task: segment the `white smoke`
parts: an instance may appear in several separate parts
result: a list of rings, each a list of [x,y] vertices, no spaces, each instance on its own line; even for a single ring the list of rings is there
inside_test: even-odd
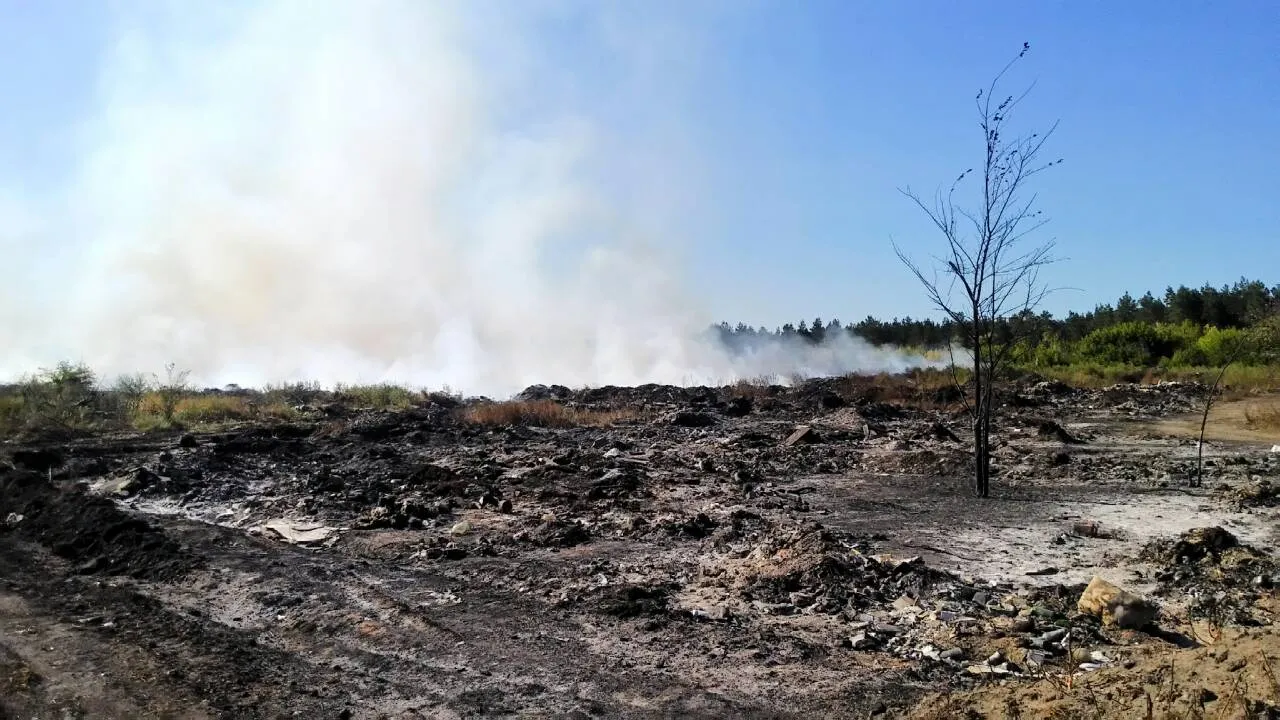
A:
[[[48,292],[11,287],[0,298],[0,320],[8,330],[7,374],[63,359],[82,360],[107,375],[179,365],[205,384],[316,380],[324,383],[385,380],[500,395],[537,382],[575,385],[728,382],[739,378],[903,369],[919,360],[850,340],[820,348],[779,343],[733,355],[703,333],[710,322],[680,274],[678,250],[698,237],[680,213],[696,195],[697,157],[680,136],[682,98],[697,60],[696,14],[684,34],[605,4],[434,2],[426,0],[266,0],[252,3],[166,3],[121,6],[93,108],[81,127],[81,161],[66,199],[65,222],[43,236],[0,237],[27,262],[27,282]],[[580,42],[611,49],[612,66],[564,69],[548,57],[554,43]],[[573,26],[584,38],[546,30],[556,21]]]

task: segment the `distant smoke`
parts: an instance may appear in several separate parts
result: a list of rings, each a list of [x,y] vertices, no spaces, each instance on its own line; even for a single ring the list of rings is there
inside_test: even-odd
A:
[[[681,206],[695,196],[696,158],[680,137],[682,64],[696,66],[696,32],[674,33],[643,13],[621,18],[619,6],[508,2],[498,7],[481,2],[271,0],[247,4],[160,3],[120,14],[92,112],[84,121],[80,162],[59,216],[71,219],[45,234],[0,235],[1,248],[26,260],[25,284],[0,296],[8,375],[62,359],[80,360],[109,375],[177,364],[205,384],[298,380],[403,382],[501,395],[532,383],[603,384],[727,382],[742,377],[902,369],[919,361],[850,339],[822,347],[777,343],[734,353],[703,335],[709,320],[684,287],[675,250],[697,240],[696,230],[681,222]],[[546,54],[567,46],[603,48],[604,68],[557,65]],[[557,22],[571,29],[553,38],[546,29]],[[574,67],[573,77],[546,69]]]

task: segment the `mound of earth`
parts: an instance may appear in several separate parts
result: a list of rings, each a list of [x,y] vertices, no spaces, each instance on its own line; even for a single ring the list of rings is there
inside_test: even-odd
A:
[[[81,486],[57,487],[41,474],[17,469],[0,470],[0,504],[7,512],[0,533],[11,533],[22,539],[42,545],[75,566],[78,572],[85,574],[125,575],[137,578],[171,579],[182,575],[196,564],[196,558],[148,522],[122,510],[112,500],[88,494]]]

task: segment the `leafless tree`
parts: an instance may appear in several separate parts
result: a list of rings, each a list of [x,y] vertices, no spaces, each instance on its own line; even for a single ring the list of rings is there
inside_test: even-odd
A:
[[[1012,114],[1031,91],[997,100],[997,85],[1012,66],[1031,49],[1025,42],[1020,52],[975,99],[986,151],[981,169],[981,193],[972,206],[962,207],[956,200],[957,190],[974,169],[962,172],[945,192],[940,190],[930,204],[908,188],[901,191],[925,213],[946,239],[947,253],[934,257],[938,264],[928,273],[893,243],[898,256],[924,286],[932,302],[960,328],[962,343],[971,354],[971,393],[961,384],[953,351],[951,367],[973,424],[974,490],[979,497],[988,497],[990,481],[990,453],[995,381],[1006,366],[1019,339],[1006,318],[1035,309],[1050,290],[1039,282],[1039,270],[1052,262],[1053,241],[1028,246],[1028,237],[1047,222],[1036,206],[1036,195],[1027,193],[1028,182],[1039,173],[1063,160],[1041,161],[1041,151],[1058,123],[1042,134],[1009,135],[1004,132]]]
[[[1268,363],[1274,363],[1280,350],[1280,302],[1273,301],[1262,313],[1243,340],[1229,352],[1213,383],[1209,387],[1206,395],[1197,447],[1197,464],[1195,476],[1191,480],[1192,487],[1201,487],[1203,483],[1203,455],[1207,424],[1212,406],[1215,401],[1220,383],[1230,366],[1247,353],[1254,355],[1256,360]]]

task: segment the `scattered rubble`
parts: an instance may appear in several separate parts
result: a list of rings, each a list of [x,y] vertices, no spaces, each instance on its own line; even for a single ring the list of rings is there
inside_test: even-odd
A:
[[[1274,507],[1275,454],[1217,449],[1204,463],[1212,493],[1188,488],[1196,452],[1185,440],[1123,438],[1114,424],[1194,407],[1203,388],[1174,384],[1079,390],[1048,381],[1000,389],[1008,423],[992,453],[994,499],[976,501],[968,491],[971,431],[952,388],[910,387],[917,404],[865,380],[830,379],[784,387],[575,389],[532,385],[518,397],[588,411],[636,410],[633,419],[609,425],[475,424],[462,412],[480,402],[438,398],[399,412],[306,405],[297,420],[265,426],[82,438],[6,449],[0,473],[0,593],[18,593],[54,637],[69,637],[107,658],[127,636],[131,665],[113,681],[188,708],[207,700],[221,716],[274,716],[301,708],[322,717],[378,706],[389,714],[629,716],[628,693],[663,699],[661,713],[733,716],[846,713],[897,716],[927,688],[961,692],[1017,687],[1052,675],[1101,677],[1122,671],[1137,647],[1177,648],[1184,618],[1261,627],[1278,568],[1255,537],[1210,525],[1145,543],[1163,519],[1135,527],[1131,506],[1174,497],[1265,521]],[[120,706],[154,715],[137,693]]]

